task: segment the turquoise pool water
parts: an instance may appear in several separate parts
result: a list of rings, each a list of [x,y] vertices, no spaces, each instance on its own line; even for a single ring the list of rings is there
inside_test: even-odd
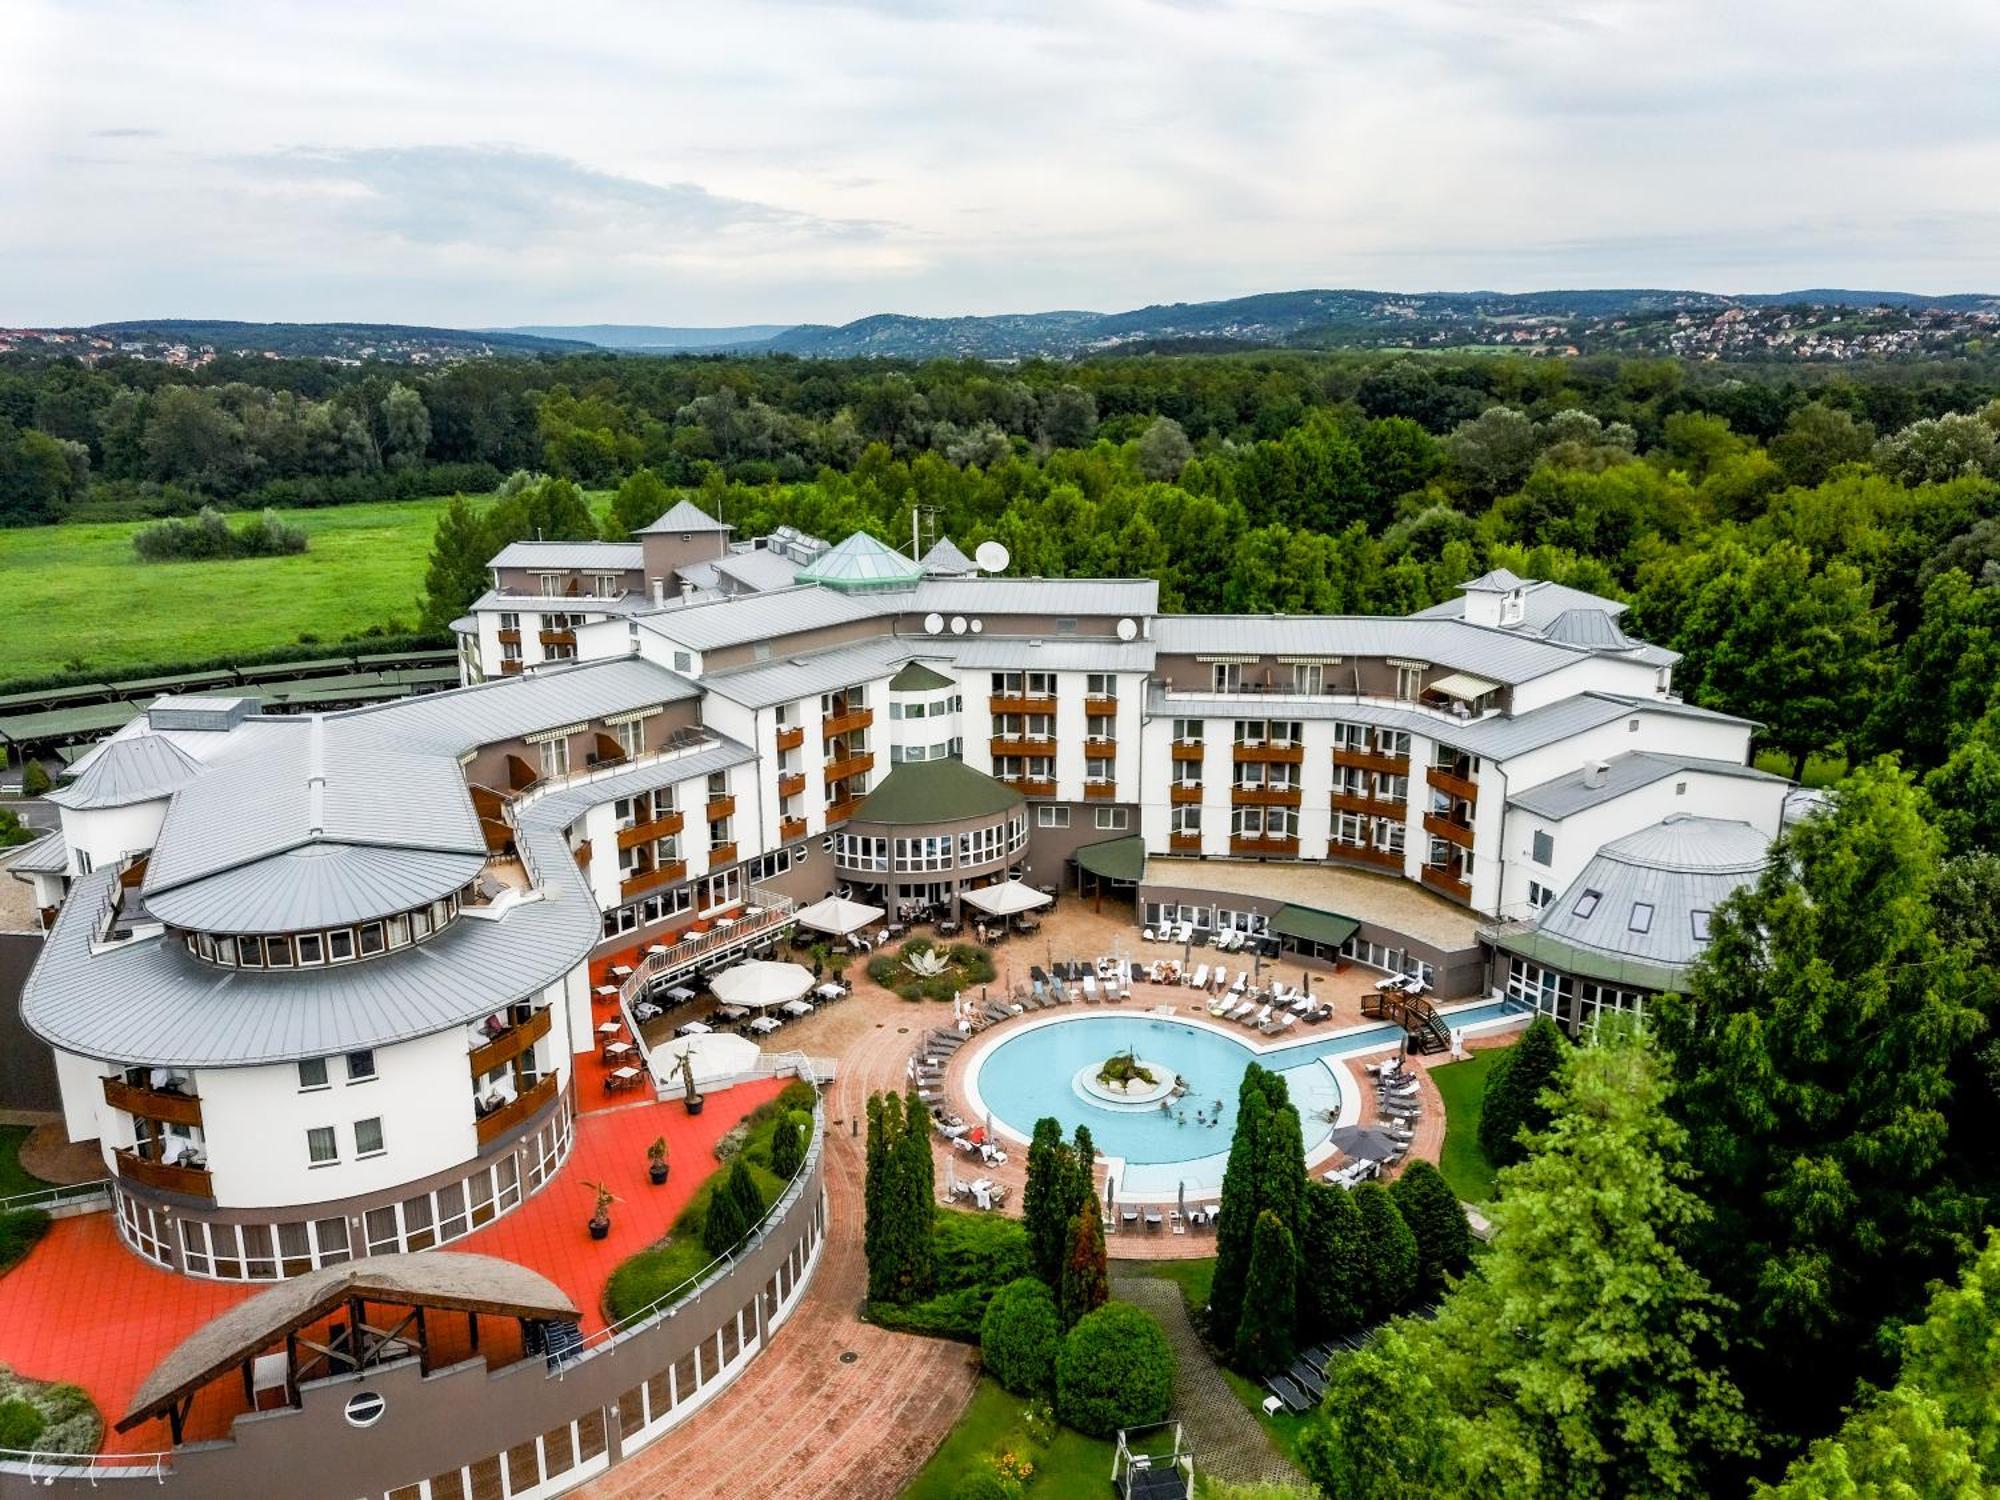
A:
[[[1261,1053],[1229,1033],[1142,1012],[1075,1015],[1009,1035],[978,1060],[970,1079],[970,1091],[1002,1131],[1026,1140],[1039,1117],[1054,1116],[1069,1134],[1080,1124],[1088,1126],[1099,1151],[1126,1163],[1120,1194],[1172,1198],[1182,1183],[1190,1195],[1217,1191],[1233,1131],[1237,1096],[1244,1073],[1252,1060],[1283,1074],[1301,1114],[1306,1149],[1310,1155],[1335,1124],[1341,1101],[1335,1071],[1324,1065],[1328,1058],[1395,1047],[1402,1032],[1394,1025],[1298,1039],[1286,1047]],[[1079,1071],[1127,1048],[1178,1073],[1189,1091],[1169,1109],[1106,1105],[1082,1096],[1074,1083]],[[1470,1008],[1447,1017],[1452,1025],[1476,1025],[1512,1014],[1502,1002]]]

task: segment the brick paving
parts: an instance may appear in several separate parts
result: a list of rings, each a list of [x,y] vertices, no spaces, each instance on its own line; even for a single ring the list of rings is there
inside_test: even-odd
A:
[[[1306,1476],[1276,1449],[1262,1425],[1231,1389],[1189,1317],[1184,1296],[1175,1282],[1142,1274],[1114,1271],[1111,1288],[1117,1297],[1151,1312],[1164,1329],[1176,1359],[1172,1410],[1193,1450],[1197,1474],[1237,1484],[1306,1484]]]

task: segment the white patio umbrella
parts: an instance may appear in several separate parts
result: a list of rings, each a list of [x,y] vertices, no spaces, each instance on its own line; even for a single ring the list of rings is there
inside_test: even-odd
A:
[[[799,998],[812,989],[814,981],[811,971],[802,965],[764,960],[754,960],[737,965],[714,976],[709,985],[717,999],[725,1005],[762,1010]]]
[[[1105,1205],[1105,1217],[1109,1219],[1114,1227],[1118,1223],[1115,1190],[1115,1182],[1111,1176],[1107,1175],[1105,1183],[1104,1201]]]
[[[694,1035],[653,1052],[655,1071],[663,1083],[679,1079],[681,1056],[687,1053],[698,1088],[722,1083],[740,1077],[755,1067],[762,1050],[748,1038],[728,1033],[709,1032]]]
[[[884,917],[885,909],[833,895],[796,912],[795,919],[798,926],[839,936],[845,936],[868,926]]]
[[[1048,905],[1053,898],[1019,881],[1008,880],[984,887],[960,891],[961,899],[992,916],[1007,917]]]

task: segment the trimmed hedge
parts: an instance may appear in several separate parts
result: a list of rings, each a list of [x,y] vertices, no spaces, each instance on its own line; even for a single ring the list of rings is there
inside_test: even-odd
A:
[[[4,1272],[23,1259],[48,1231],[52,1221],[48,1213],[39,1209],[18,1209],[0,1213],[0,1272]]]
[[[903,1305],[872,1301],[867,1312],[870,1320],[885,1328],[972,1343],[978,1341],[988,1304],[1003,1287],[1030,1274],[1026,1228],[1016,1219],[941,1208],[933,1221],[937,1290],[928,1299]]]
[[[980,1348],[984,1367],[1007,1391],[1026,1396],[1047,1395],[1052,1388],[1056,1355],[1061,1342],[1061,1328],[1053,1297],[1046,1283],[1034,1277],[1021,1277],[1001,1288],[990,1300],[980,1327]]]
[[[1082,1318],[1066,1337],[1056,1360],[1056,1411],[1064,1422],[1089,1436],[1108,1437],[1118,1430],[1163,1420],[1169,1409],[1175,1360],[1164,1331],[1153,1317],[1130,1303],[1111,1302]]]

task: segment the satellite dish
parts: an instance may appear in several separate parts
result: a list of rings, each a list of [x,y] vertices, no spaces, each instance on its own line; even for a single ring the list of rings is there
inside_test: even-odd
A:
[[[996,541],[987,541],[979,545],[975,552],[974,561],[979,569],[990,574],[1002,573],[1010,564],[1011,556],[1007,546]]]
[[[950,622],[950,627],[953,634],[958,635],[965,634],[967,627],[967,619],[962,616],[953,616]]]
[[[1129,617],[1119,619],[1116,626],[1116,632],[1119,640],[1129,642],[1136,638],[1138,631],[1137,621]]]
[[[978,634],[983,632],[983,621],[975,618],[970,623],[970,628],[973,634]]]
[[[935,636],[941,633],[944,628],[944,618],[940,613],[932,612],[925,617],[924,626],[927,634]]]

